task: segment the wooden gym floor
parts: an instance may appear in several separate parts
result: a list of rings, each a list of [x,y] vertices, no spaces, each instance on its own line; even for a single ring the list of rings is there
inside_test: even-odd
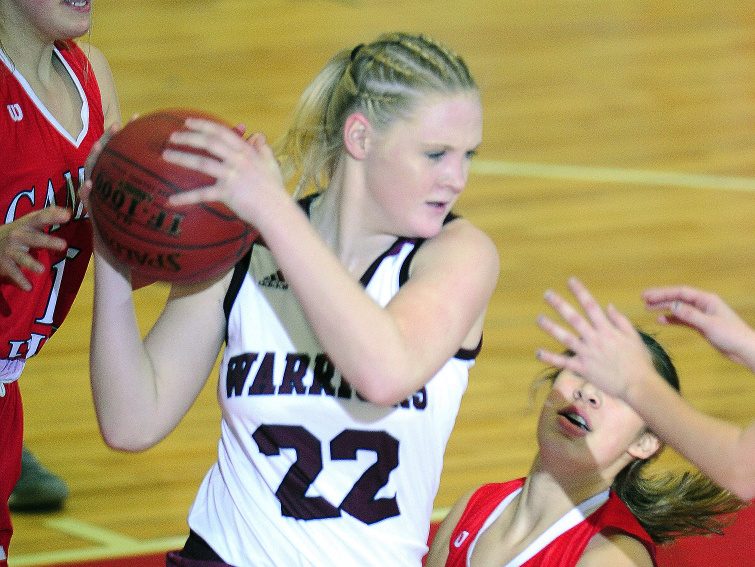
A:
[[[677,361],[686,397],[699,409],[744,425],[755,416],[755,377],[712,351],[691,331],[659,328],[641,306],[639,291],[650,285],[686,283],[718,291],[746,318],[755,324],[755,194],[755,13],[747,0],[680,2],[568,0],[453,1],[165,0],[97,0],[91,41],[109,57],[119,91],[124,117],[164,107],[192,107],[209,111],[275,138],[280,134],[299,93],[334,51],[394,29],[421,31],[444,41],[464,55],[481,85],[485,108],[485,141],[458,210],[487,231],[499,246],[503,272],[488,315],[483,352],[475,369],[450,443],[436,506],[440,512],[474,484],[524,475],[535,451],[534,428],[537,412],[529,406],[529,385],[541,369],[533,354],[538,345],[551,344],[534,323],[545,307],[541,296],[548,286],[563,291],[569,275],[580,276],[603,302],[612,301],[648,331],[656,332]],[[186,533],[185,515],[201,479],[214,458],[219,420],[212,379],[183,423],[160,445],[142,454],[121,454],[106,448],[98,433],[89,390],[87,364],[92,288],[88,278],[67,323],[28,368],[21,382],[26,406],[26,440],[41,460],[66,479],[72,492],[62,512],[45,515],[16,515],[11,566],[163,550],[180,544]],[[157,316],[166,289],[156,286],[139,292],[139,314],[145,328]],[[689,466],[668,450],[658,467]]]

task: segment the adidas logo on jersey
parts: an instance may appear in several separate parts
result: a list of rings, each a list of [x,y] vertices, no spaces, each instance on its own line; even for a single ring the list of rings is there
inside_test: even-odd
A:
[[[258,283],[260,286],[265,287],[284,290],[288,289],[288,285],[281,271],[279,269],[278,271],[259,280]]]

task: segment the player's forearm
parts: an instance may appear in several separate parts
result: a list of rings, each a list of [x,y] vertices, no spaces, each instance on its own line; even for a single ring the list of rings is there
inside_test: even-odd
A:
[[[755,373],[755,330],[750,329],[750,333],[746,336],[741,345],[738,353],[741,363]]]
[[[95,293],[90,351],[90,375],[96,411],[102,434],[106,442],[115,448],[127,450],[139,450],[145,442],[130,438],[144,434],[144,417],[149,413],[154,401],[154,382],[150,383],[152,372],[142,342],[133,305],[131,288],[127,279],[101,258],[95,257]]]
[[[747,465],[747,440],[741,428],[731,423],[707,415],[695,409],[657,375],[635,383],[627,393],[626,400],[645,421],[650,429],[689,460],[714,481],[742,498],[748,499],[754,496],[755,467]],[[751,465],[755,452],[755,430],[754,426],[749,450]]]
[[[374,302],[318,235],[294,202],[290,204],[282,203],[275,215],[269,215],[275,222],[258,227],[302,306],[323,347],[338,368],[356,389],[369,400],[379,403],[393,403],[414,390],[405,385],[409,381],[405,377],[413,363],[399,328],[389,313]]]

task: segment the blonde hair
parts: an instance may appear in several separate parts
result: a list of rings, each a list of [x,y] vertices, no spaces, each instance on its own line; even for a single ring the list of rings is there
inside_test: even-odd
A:
[[[299,195],[309,189],[320,191],[327,187],[343,148],[342,131],[346,119],[352,112],[361,111],[376,130],[384,129],[396,119],[409,117],[420,97],[431,94],[452,94],[477,90],[477,86],[463,60],[451,50],[425,36],[396,32],[382,35],[371,43],[340,51],[330,60],[303,93],[295,110],[291,128],[274,146],[285,178],[290,179],[298,174],[296,189]]]

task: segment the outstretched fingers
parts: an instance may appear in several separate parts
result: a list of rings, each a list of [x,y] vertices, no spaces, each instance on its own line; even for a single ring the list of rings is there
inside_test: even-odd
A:
[[[28,291],[33,287],[23,270],[39,273],[44,272],[45,268],[41,262],[36,259],[32,251],[37,249],[64,250],[67,245],[64,239],[47,233],[47,229],[53,225],[63,224],[70,220],[71,210],[53,205],[41,210],[35,211],[24,216],[17,220],[0,227],[0,277],[4,277],[10,280],[23,290]]]
[[[24,291],[30,291],[32,288],[31,282],[25,277],[19,265],[22,263],[12,256],[0,257],[0,275],[12,281],[17,286]],[[32,266],[27,266],[35,272],[40,272]]]
[[[255,132],[250,135],[246,140],[247,144],[251,145],[255,150],[259,151],[263,151],[267,144],[266,137],[263,133],[259,132]]]
[[[562,326],[558,324],[549,317],[545,315],[540,315],[537,319],[537,323],[540,328],[569,350],[575,353],[579,351],[580,342],[580,338]]]
[[[592,324],[592,328],[598,329],[607,324],[610,320],[606,316],[604,311],[598,302],[581,281],[575,277],[570,277],[567,284],[571,292],[577,300]]]
[[[634,334],[636,330],[630,319],[622,313],[612,304],[608,304],[606,307],[605,312],[608,319],[617,329],[624,333]]]
[[[590,337],[595,333],[592,324],[584,316],[559,294],[551,290],[547,290],[543,296],[546,301],[572,328],[581,338]],[[570,345],[564,345],[570,348]]]
[[[65,239],[47,233],[47,229],[52,226],[63,224],[69,221],[71,217],[71,210],[54,205],[32,213],[22,218],[22,224],[14,237],[17,247],[24,259],[20,264],[28,268],[32,267],[36,271],[42,271],[42,264],[35,260],[28,254],[29,250],[38,249],[47,249],[61,251],[65,249],[67,244]]]
[[[543,363],[553,367],[568,370],[578,375],[582,375],[584,373],[583,362],[577,357],[562,353],[557,353],[544,348],[541,348],[536,351],[536,358]]]

